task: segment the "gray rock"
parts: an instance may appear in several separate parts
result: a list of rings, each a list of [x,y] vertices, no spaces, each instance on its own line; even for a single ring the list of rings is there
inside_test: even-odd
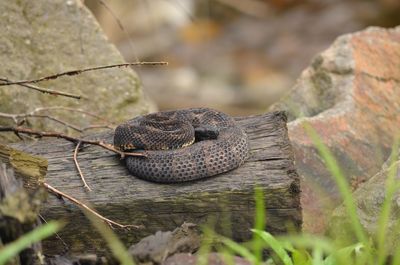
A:
[[[33,79],[60,72],[94,66],[119,63],[125,62],[115,47],[108,42],[102,31],[90,12],[77,0],[43,0],[35,1],[23,0],[21,1],[0,1],[0,62],[0,77],[15,80]],[[140,81],[134,71],[128,68],[115,68],[84,73],[76,76],[68,76],[49,81],[37,83],[38,86],[81,95],[85,98],[79,100],[39,93],[20,86],[0,86],[0,112],[11,113],[23,113],[39,107],[61,106],[73,108],[78,108],[98,114],[116,122],[121,121],[142,113],[147,113],[149,108],[142,92]],[[89,116],[69,111],[57,111],[56,116],[78,126],[87,126],[91,123],[98,123],[97,119],[92,121]],[[59,124],[35,119],[35,126],[45,125],[49,129],[60,129]],[[13,121],[0,118],[0,125],[11,124]]]
[[[200,246],[200,236],[196,225],[191,223],[185,223],[173,231],[169,231],[165,232],[159,231],[154,234],[144,238],[136,244],[131,246],[129,249],[130,253],[139,264],[160,264],[168,257],[177,253],[194,253]]]
[[[389,173],[392,169],[397,168],[395,178],[398,186],[400,179],[400,159],[399,159],[390,167],[388,160],[383,166],[381,171],[371,178],[357,189],[353,194],[356,202],[358,215],[362,226],[369,235],[374,238],[378,227],[379,218],[384,200],[387,193],[386,184]],[[400,193],[397,191],[394,195],[392,202],[392,207],[391,214],[386,227],[387,231],[387,235],[385,239],[386,248],[393,254],[400,245],[400,222]],[[342,205],[334,210],[329,226],[329,233],[330,233],[342,240],[350,240],[354,239],[354,234],[351,230],[350,220],[344,206]]]
[[[197,255],[194,255],[186,253],[178,253],[168,258],[162,265],[192,265],[201,264]],[[223,258],[219,253],[209,253],[207,259],[207,265],[251,265],[251,263],[243,258],[237,256],[233,256],[231,262],[231,263],[226,262]]]

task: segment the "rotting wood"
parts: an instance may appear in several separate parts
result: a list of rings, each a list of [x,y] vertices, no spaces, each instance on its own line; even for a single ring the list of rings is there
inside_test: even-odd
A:
[[[253,226],[254,212],[254,189],[257,185],[264,191],[267,216],[267,230],[275,234],[285,232],[288,225],[297,228],[301,227],[302,219],[299,195],[300,191],[299,179],[294,167],[293,153],[288,137],[286,125],[286,115],[282,112],[274,112],[268,114],[237,118],[238,124],[245,129],[250,141],[250,154],[245,164],[235,170],[213,177],[199,181],[176,184],[159,184],[143,181],[129,174],[119,157],[113,153],[95,146],[87,146],[79,152],[79,163],[88,183],[93,190],[89,192],[84,189],[73,162],[74,144],[61,139],[46,139],[30,144],[19,143],[13,146],[17,149],[46,158],[49,164],[46,182],[66,193],[82,201],[90,204],[103,215],[124,223],[142,224],[146,227],[141,230],[115,230],[127,246],[138,241],[142,238],[159,230],[165,231],[174,229],[184,222],[204,224],[213,219],[218,232],[231,236],[236,240],[243,241],[252,237],[249,229]],[[72,252],[102,251],[106,248],[104,242],[78,208],[67,201],[63,201],[53,196],[49,196],[49,200],[43,207],[42,214],[47,220],[65,218],[70,221],[60,234],[70,247]],[[55,238],[43,242],[48,254],[63,251],[63,244]],[[112,142],[112,132],[109,131],[96,137]]]
[[[40,223],[38,217],[39,208],[47,195],[43,189],[38,189],[34,191],[28,191],[23,188],[23,180],[15,178],[13,169],[0,161],[0,249],[3,244],[8,244],[18,239],[26,233],[36,228]],[[33,243],[27,248],[23,250],[17,255],[7,262],[7,264],[19,265],[20,264],[41,264],[40,259],[42,256],[42,247],[40,242]]]
[[[23,178],[24,188],[31,191],[36,191],[44,180],[47,170],[48,163],[46,159],[23,152],[10,147],[5,145],[0,144],[0,162],[5,164],[12,168],[15,173],[17,177]]]

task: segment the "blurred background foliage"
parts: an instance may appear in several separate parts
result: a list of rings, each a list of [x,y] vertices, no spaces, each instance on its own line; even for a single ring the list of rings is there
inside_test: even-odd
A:
[[[85,5],[91,9],[109,38],[121,52],[127,61],[169,61],[169,67],[138,68],[137,71],[142,81],[145,92],[160,110],[199,106],[206,106],[220,109],[234,115],[245,115],[263,112],[294,84],[301,71],[308,66],[313,56],[327,48],[339,35],[360,30],[370,26],[392,27],[400,24],[400,1],[396,0],[84,0]]]

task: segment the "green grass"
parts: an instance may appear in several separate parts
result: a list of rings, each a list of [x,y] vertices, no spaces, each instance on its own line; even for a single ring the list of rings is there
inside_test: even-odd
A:
[[[40,241],[52,235],[62,228],[63,224],[55,221],[51,221],[41,226],[30,232],[29,232],[18,239],[0,248],[0,265],[6,264],[9,261],[23,250],[28,247],[32,244]]]
[[[256,188],[254,198],[256,202],[253,235],[251,241],[243,244],[238,243],[229,238],[217,234],[211,229],[212,225],[204,228],[203,243],[198,253],[197,265],[207,265],[208,255],[212,249],[216,249],[227,265],[234,265],[233,256],[238,255],[256,265],[340,265],[344,264],[371,265],[400,265],[400,245],[396,249],[393,256],[389,258],[388,247],[389,237],[400,233],[400,221],[394,234],[387,231],[392,209],[391,205],[395,194],[400,188],[400,184],[396,179],[397,167],[393,164],[398,156],[399,140],[395,141],[390,160],[390,165],[385,185],[386,192],[384,201],[379,215],[377,228],[375,234],[371,236],[364,231],[357,213],[357,207],[347,180],[331,152],[323,143],[316,131],[309,125],[305,123],[305,129],[312,140],[322,159],[337,185],[347,214],[350,221],[351,227],[343,229],[355,235],[353,242],[344,242],[333,237],[313,235],[293,232],[282,236],[274,236],[265,230],[266,218],[266,207],[262,189]],[[56,232],[61,226],[59,222],[51,222],[42,226],[0,249],[0,265],[4,264],[26,247]],[[90,213],[86,213],[95,228],[99,231],[120,264],[133,265],[134,262],[123,245],[109,227],[94,217]]]
[[[108,226],[101,220],[88,211],[84,211],[86,216],[91,222],[91,223],[96,229],[107,243],[110,249],[114,256],[118,261],[120,265],[135,265],[135,263],[122,242],[119,239],[116,234],[112,231],[110,227]]]
[[[221,253],[231,253],[241,256],[253,264],[316,265],[339,265],[343,264],[382,265],[387,264],[400,265],[400,245],[389,260],[388,245],[390,235],[387,230],[389,223],[394,195],[400,188],[400,183],[395,179],[397,167],[393,164],[398,156],[399,140],[395,140],[390,160],[389,172],[385,183],[386,193],[379,217],[375,235],[369,235],[364,231],[357,213],[357,206],[346,177],[329,149],[325,146],[317,133],[309,124],[305,124],[304,128],[313,142],[337,186],[343,202],[351,227],[343,227],[343,229],[355,235],[353,241],[346,243],[333,237],[311,235],[303,233],[294,233],[276,237],[265,231],[265,206],[264,197],[261,189],[255,188],[256,211],[255,216],[255,227],[252,231],[253,237],[250,242],[240,244],[228,238],[216,234],[209,229],[204,237],[212,237],[214,241],[223,244],[217,249]],[[268,251],[267,259],[263,253],[264,249]],[[400,234],[400,221],[396,232]],[[200,253],[205,256],[208,253]]]

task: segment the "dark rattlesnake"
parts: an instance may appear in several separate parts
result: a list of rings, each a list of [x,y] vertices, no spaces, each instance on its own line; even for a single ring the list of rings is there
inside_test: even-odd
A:
[[[195,108],[172,111],[160,112],[137,117],[117,127],[114,136],[114,145],[122,150],[145,149],[147,157],[136,157],[132,156],[126,157],[126,166],[133,175],[146,180],[164,183],[183,182],[208,177],[234,169],[241,165],[247,157],[248,149],[248,143],[246,134],[235,122],[233,118],[221,112],[206,108]]]

